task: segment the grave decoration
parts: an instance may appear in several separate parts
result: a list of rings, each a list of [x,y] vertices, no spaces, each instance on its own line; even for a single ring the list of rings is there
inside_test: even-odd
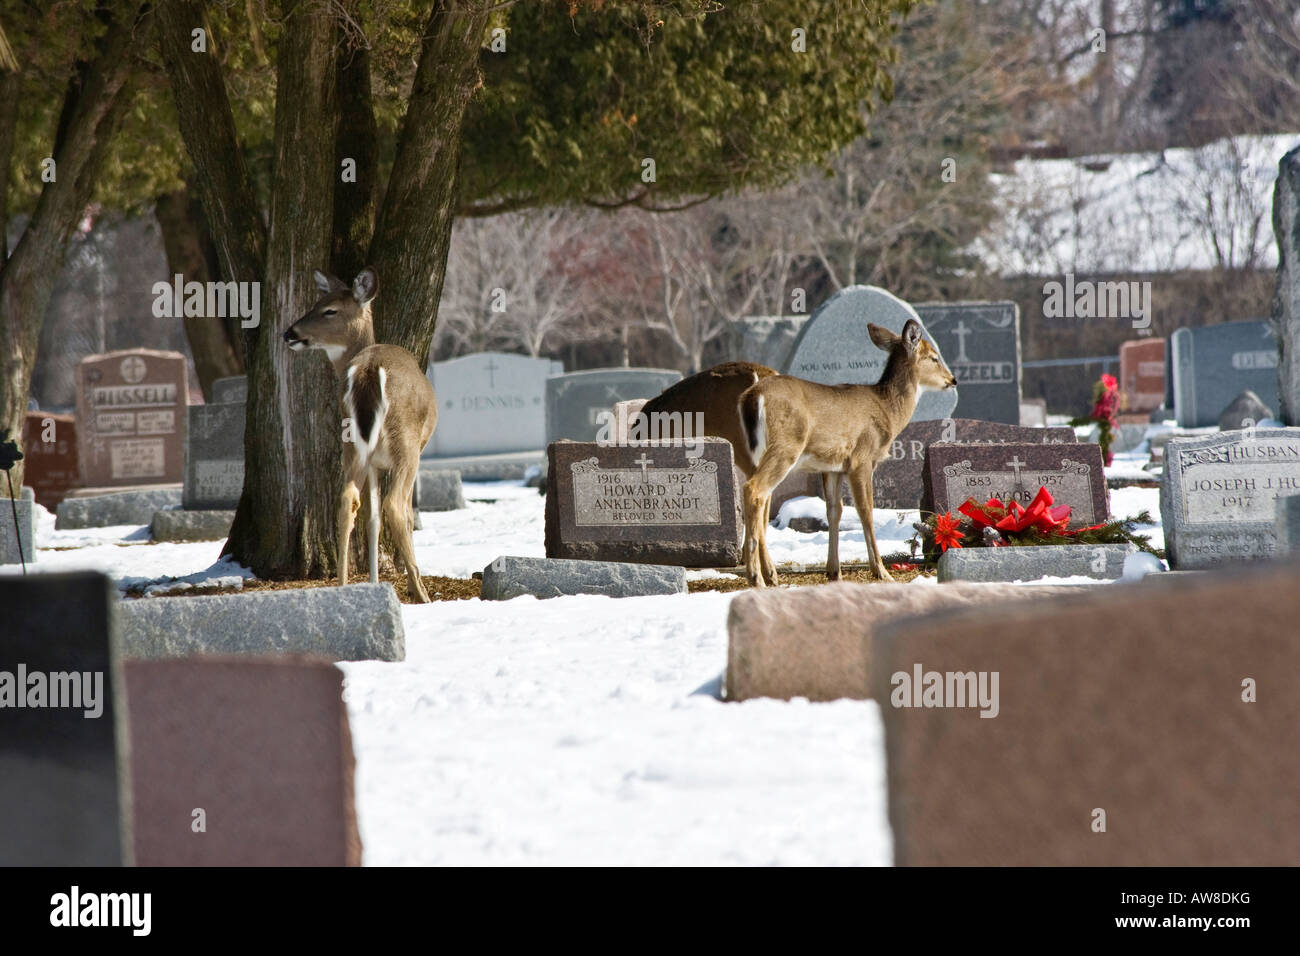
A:
[[[1076,427],[1097,424],[1099,431],[1098,443],[1101,448],[1104,465],[1108,467],[1113,463],[1114,454],[1110,449],[1118,426],[1117,415],[1120,402],[1117,379],[1108,374],[1103,374],[1100,379],[1094,386],[1093,396],[1094,404],[1088,415],[1072,419],[1069,424]]]
[[[1147,510],[1127,519],[1110,519],[1086,527],[1070,528],[1071,506],[1057,505],[1047,488],[1041,486],[1028,508],[1015,501],[1005,502],[994,497],[982,503],[971,497],[954,511],[932,513],[913,525],[915,533],[911,541],[913,557],[919,549],[926,562],[933,562],[950,549],[1042,545],[1088,545],[1132,543],[1142,550],[1160,557],[1150,544],[1150,536],[1137,533],[1137,527],[1156,523]]]

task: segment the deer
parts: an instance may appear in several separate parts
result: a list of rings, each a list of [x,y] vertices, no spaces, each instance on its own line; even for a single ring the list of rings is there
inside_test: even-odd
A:
[[[840,578],[838,531],[842,511],[841,484],[846,478],[863,527],[872,577],[884,581],[893,580],[883,562],[874,534],[872,478],[875,466],[886,457],[894,440],[912,418],[922,391],[956,388],[956,378],[933,346],[923,338],[920,322],[909,318],[900,335],[868,322],[867,329],[871,342],[889,355],[881,378],[875,385],[824,385],[785,375],[766,376],[742,392],[737,407],[754,469],[744,488],[745,536],[743,550],[746,576],[751,586],[760,588],[780,582],[766,546],[767,517],[773,489],[793,470],[820,473],[830,532],[826,576],[831,582]]]
[[[343,450],[344,484],[338,504],[336,522],[338,584],[347,585],[350,538],[364,490],[367,498],[369,583],[378,583],[379,545],[382,513],[394,537],[399,567],[407,576],[409,599],[420,604],[430,601],[420,577],[413,546],[412,489],[418,473],[420,455],[436,428],[437,404],[434,389],[413,354],[400,346],[375,343],[371,304],[378,292],[378,278],[373,268],[367,267],[347,286],[336,277],[316,271],[312,274],[320,296],[311,309],[285,331],[283,338],[291,351],[323,350],[332,365],[341,389],[340,405],[345,424]],[[381,496],[382,475],[390,475],[388,494]]]

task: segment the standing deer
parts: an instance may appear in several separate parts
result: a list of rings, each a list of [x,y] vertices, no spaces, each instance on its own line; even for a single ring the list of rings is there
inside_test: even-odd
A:
[[[389,492],[383,496],[382,512],[396,541],[397,561],[408,577],[408,597],[421,603],[430,601],[416,565],[412,536],[412,489],[418,473],[420,455],[436,427],[437,407],[434,389],[413,355],[402,347],[375,343],[370,303],[376,295],[378,279],[369,266],[356,276],[351,287],[316,270],[313,275],[321,296],[312,308],[283,334],[291,350],[321,349],[325,352],[342,387],[341,408],[345,423],[350,421],[343,446],[344,485],[337,511],[337,554],[339,585],[347,584],[350,537],[364,486],[368,501],[369,582],[378,583],[378,554],[381,523],[380,486],[382,473],[390,473]]]
[[[879,382],[873,385],[824,385],[782,375],[762,378],[740,396],[739,412],[751,455],[757,465],[744,490],[745,534],[744,552],[747,577],[753,586],[775,585],[779,579],[766,547],[765,534],[772,491],[792,469],[821,474],[830,532],[827,579],[839,579],[838,528],[842,510],[841,483],[846,475],[864,531],[873,576],[891,581],[874,537],[872,476],[875,465],[886,457],[893,441],[910,420],[922,391],[954,388],[957,381],[934,347],[923,339],[920,323],[910,318],[900,336],[873,324],[866,326],[872,342],[889,356]]]

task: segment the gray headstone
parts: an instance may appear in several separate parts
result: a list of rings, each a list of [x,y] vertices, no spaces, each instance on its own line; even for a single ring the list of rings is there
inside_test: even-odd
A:
[[[1054,506],[1069,505],[1071,509],[1069,528],[1088,527],[1108,518],[1108,495],[1099,445],[1086,443],[1055,444],[967,445],[934,443],[927,449],[925,510],[942,513],[955,510],[972,497],[980,504],[995,497],[1005,502],[1016,501],[1027,508],[1043,487],[1053,496]]]
[[[1044,428],[1028,428],[988,421],[977,421],[963,418],[944,420],[914,421],[908,424],[891,445],[888,456],[875,467],[872,483],[875,508],[919,509],[924,495],[924,469],[927,447],[938,441],[980,445],[1019,443],[1075,444],[1074,430],[1066,427]]]
[[[687,592],[684,567],[597,561],[502,556],[483,569],[482,600],[506,600],[523,595],[547,598],[579,594],[594,594],[616,597],[675,594]]]
[[[803,326],[786,365],[781,371],[785,374],[824,384],[875,384],[879,380],[889,356],[870,341],[867,325],[873,323],[899,334],[909,319],[922,320],[910,305],[882,289],[870,286],[856,286],[841,290],[821,305]],[[960,388],[941,391],[925,391],[920,397],[912,420],[950,418],[959,400]],[[927,330],[924,338],[939,347]]]
[[[179,489],[158,489],[156,490],[122,492],[78,498],[65,498],[58,506],[56,526],[58,530],[104,527],[119,525],[149,525],[157,511],[181,506],[183,492]]]
[[[954,413],[964,418],[1019,425],[1021,392],[1019,310],[1015,302],[921,303],[914,307],[957,380],[959,397]]]
[[[1047,577],[1059,578],[1081,576],[1103,580],[1115,580],[1122,576],[1126,557],[1139,551],[1132,543],[1098,545],[1058,545],[964,548],[947,550],[938,561],[938,578],[939,582],[956,581],[1005,582],[1038,580]]]
[[[244,446],[245,404],[197,404],[188,408],[183,506],[188,510],[216,509],[225,510],[236,508],[242,493],[244,474]]]
[[[1170,439],[1165,448],[1160,497],[1161,519],[1170,567],[1180,569],[1195,569],[1233,563],[1271,559],[1277,552],[1275,499],[1300,495],[1300,427],[1232,431],[1203,436]]]
[[[703,567],[732,567],[739,563],[743,523],[730,442],[706,437],[697,451],[680,444],[653,442],[630,447],[559,441],[548,447],[545,543],[547,557]]]
[[[1218,422],[1220,430],[1225,431],[1253,427],[1266,420],[1274,419],[1274,411],[1265,405],[1253,391],[1247,390],[1238,395],[1220,414]]]
[[[6,495],[0,495],[0,564],[20,564],[19,541],[21,539],[21,559],[30,565],[35,559],[35,542],[34,501],[31,488],[23,486],[19,499],[11,501]],[[15,509],[17,514],[17,532],[15,528]]]
[[[1277,538],[1277,553],[1279,557],[1286,555],[1295,555],[1300,552],[1300,495],[1275,499],[1275,530]]]
[[[151,538],[156,541],[185,542],[223,540],[227,538],[235,515],[234,510],[204,510],[198,511],[176,510],[155,511],[150,526]]]
[[[369,583],[228,595],[146,598],[121,602],[118,614],[118,648],[124,658],[154,659],[192,655],[279,654],[314,654],[333,660],[370,660],[399,661],[405,658],[404,633],[397,596],[391,585]]]
[[[1273,198],[1273,227],[1278,249],[1277,281],[1271,312],[1271,321],[1279,336],[1281,344],[1281,362],[1278,370],[1279,386],[1279,416],[1289,425],[1300,425],[1300,146],[1283,155],[1279,163]]]
[[[415,486],[415,500],[416,510],[433,512],[462,509],[466,507],[460,471],[429,467],[425,465],[420,468]]]
[[[118,686],[111,637],[114,606],[119,602],[111,579],[94,571],[27,576],[0,576],[0,607],[4,607],[5,625],[0,630],[0,802],[0,866],[115,866],[123,864],[115,692]],[[76,692],[89,688],[92,699],[88,717],[87,698],[76,701],[62,695],[72,690],[72,681],[57,675],[81,675]],[[38,683],[46,689],[45,706],[16,706],[16,693],[29,705]],[[57,689],[63,706],[49,706]]]
[[[747,317],[728,323],[723,339],[722,348],[727,360],[748,361],[778,370],[785,366],[799,332],[808,319],[807,315],[791,316],[771,316]]]
[[[246,375],[219,378],[212,383],[212,404],[221,404],[232,403],[243,404],[247,402],[248,382]]]
[[[1180,427],[1200,427],[1217,425],[1218,416],[1234,398],[1247,389],[1254,391],[1267,406],[1276,408],[1278,397],[1278,345],[1273,330],[1267,321],[1243,321],[1175,331],[1171,339],[1176,421]]]
[[[547,444],[556,440],[595,441],[602,430],[600,414],[610,412],[615,403],[631,399],[652,398],[683,377],[675,370],[631,368],[612,368],[583,371],[552,377],[546,381],[546,425]]]
[[[546,445],[546,379],[563,373],[563,364],[557,361],[499,352],[487,352],[468,355],[429,365],[428,375],[437,394],[439,415],[436,430],[423,454],[427,457],[443,457],[540,450]]]
[[[1023,399],[1020,404],[1020,425],[1026,427],[1036,427],[1040,428],[1047,427],[1047,412],[1046,399]]]
[[[187,363],[182,353],[139,349],[88,356],[77,367],[77,423],[78,457],[85,487],[133,485],[152,482],[165,483],[181,481],[184,464],[183,434],[188,396]]]

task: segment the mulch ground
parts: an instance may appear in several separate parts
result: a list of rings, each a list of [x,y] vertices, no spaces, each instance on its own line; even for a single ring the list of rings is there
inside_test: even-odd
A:
[[[244,580],[242,588],[190,589],[158,597],[188,597],[218,594],[232,594],[334,586],[334,579],[307,579],[303,580]],[[465,579],[437,576],[421,576],[432,601],[452,601],[478,599],[481,595],[481,580],[477,578]],[[742,577],[721,577],[687,582],[690,593],[739,591],[749,587]],[[827,583],[823,570],[795,570],[778,566],[781,586],[814,586]],[[868,583],[872,581],[866,565],[842,565],[842,580]],[[408,599],[405,575],[380,575],[380,580],[392,584],[401,603],[413,603]],[[906,582],[924,574],[934,575],[934,570],[890,570],[895,582]],[[126,598],[131,599],[144,597],[144,587],[127,589]],[[363,583],[369,578],[353,576],[352,583]]]

